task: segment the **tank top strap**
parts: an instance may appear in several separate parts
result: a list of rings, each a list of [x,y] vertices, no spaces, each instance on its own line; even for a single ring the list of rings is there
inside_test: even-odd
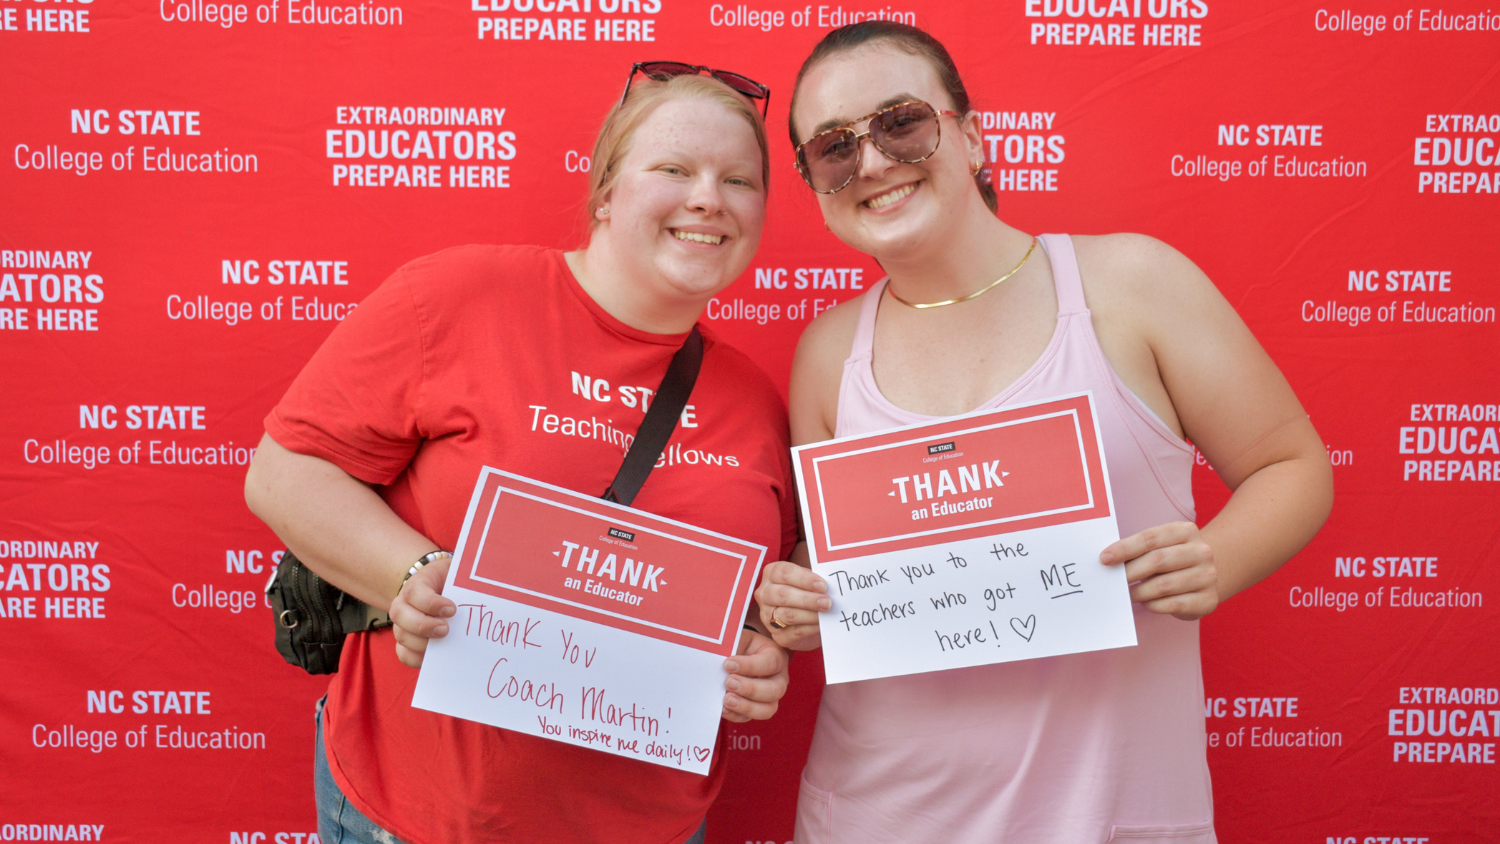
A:
[[[1059,317],[1087,311],[1078,264],[1070,236],[1066,234],[1042,234],[1039,238],[1051,262],[1058,304]]]
[[[889,281],[887,276],[871,287],[863,297],[849,356],[848,361],[868,359],[872,357],[875,324],[879,305],[884,290]]]

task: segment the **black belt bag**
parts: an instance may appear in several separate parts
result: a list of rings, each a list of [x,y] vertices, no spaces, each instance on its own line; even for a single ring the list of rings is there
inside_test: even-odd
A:
[[[349,595],[321,578],[287,550],[266,586],[266,595],[275,617],[275,647],[286,661],[313,674],[329,674],[337,672],[346,634],[391,626],[389,615]]]
[[[276,649],[288,663],[314,674],[336,673],[346,634],[391,626],[389,615],[351,596],[325,581],[287,550],[269,579],[265,592],[274,616]],[[695,326],[680,349],[676,352],[613,482],[601,497],[609,501],[629,506],[665,449],[691,393],[702,363],[703,341]]]

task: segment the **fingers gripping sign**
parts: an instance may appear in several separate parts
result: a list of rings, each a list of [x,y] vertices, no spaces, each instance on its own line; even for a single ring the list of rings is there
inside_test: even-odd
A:
[[[1213,611],[1219,602],[1217,569],[1213,550],[1202,537],[1197,526],[1191,522],[1179,521],[1153,527],[1122,539],[1106,547],[1099,557],[1102,564],[1110,565],[1124,564],[1127,578],[1131,584],[1131,600],[1143,604],[1152,612],[1172,615],[1183,620],[1195,620]]]
[[[772,640],[754,631],[746,630],[741,633],[737,655],[725,661],[724,666],[729,675],[725,681],[726,693],[721,717],[732,722],[741,723],[751,720],[766,720],[774,715],[787,688],[789,659],[787,653]]]
[[[780,646],[795,650],[811,650],[820,646],[818,614],[831,608],[831,599],[827,596],[827,582],[807,568],[794,562],[781,561],[768,564],[763,571],[762,582],[756,593],[761,620]]]
[[[445,557],[424,566],[404,582],[390,609],[396,642],[396,653],[401,662],[409,667],[419,668],[422,664],[428,640],[445,637],[450,629],[447,620],[456,613],[456,603],[441,595],[451,561]]]

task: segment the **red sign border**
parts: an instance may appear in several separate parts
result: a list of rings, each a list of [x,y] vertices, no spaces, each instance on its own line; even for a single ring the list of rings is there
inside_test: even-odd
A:
[[[487,466],[482,468],[466,515],[465,526],[454,553],[455,585],[475,591],[624,631],[725,656],[732,656],[739,640],[731,623],[737,614],[742,620],[748,609],[767,548],[749,542]],[[468,558],[471,531],[478,527],[475,548],[482,548],[494,510],[503,493],[507,492],[605,519],[620,526],[648,532],[738,558],[740,566],[717,640],[665,627],[608,610],[480,578],[471,571],[479,562]],[[481,525],[474,519],[482,504],[488,511]],[[683,534],[695,534],[714,542],[691,540]],[[744,568],[753,560],[748,577]],[[475,588],[474,583],[483,583],[486,588]],[[560,496],[568,502],[554,500]],[[546,494],[533,493],[542,489]]]
[[[1051,398],[860,435],[793,447],[793,461],[811,561],[822,564],[933,545],[932,535],[940,533],[949,541],[979,538],[1047,526],[1107,517],[1115,511],[1091,390]],[[820,487],[811,489],[808,479],[816,477],[820,461],[859,452],[917,444],[930,439],[942,439],[962,433],[1013,425],[1033,419],[1056,417],[1060,413],[1074,413],[1085,464],[1085,482],[1093,493],[1094,504],[1086,508],[1037,516],[1023,516],[959,526],[883,540],[868,541],[849,551],[850,546],[830,547]]]

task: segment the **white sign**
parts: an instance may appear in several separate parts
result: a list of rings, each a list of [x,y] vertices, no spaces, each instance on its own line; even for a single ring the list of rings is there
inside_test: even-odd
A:
[[[819,618],[827,681],[835,683],[1135,645],[1136,641],[1124,567],[1101,565],[1098,554],[1119,536],[1091,394],[1084,393],[926,424],[798,447],[794,459],[813,570],[827,581],[833,608]]]
[[[414,695],[413,706],[504,728],[702,774],[709,772],[725,693],[723,661],[734,653],[765,551],[763,547],[486,467],[476,486],[443,594],[459,605],[446,637],[429,644]]]

